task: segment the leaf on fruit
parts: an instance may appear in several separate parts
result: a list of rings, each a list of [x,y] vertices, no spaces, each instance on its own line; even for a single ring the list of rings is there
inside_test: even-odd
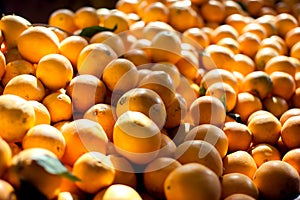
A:
[[[226,94],[223,94],[220,99],[220,100],[222,103],[225,109],[226,109],[226,105],[227,107],[226,102]]]
[[[200,89],[199,87],[199,92],[200,96],[204,96],[206,94],[206,90],[204,86],[205,85],[201,85]]]
[[[228,112],[230,113],[227,113],[228,116],[232,118],[237,122],[242,123],[242,121],[240,115],[236,113]]]
[[[47,172],[51,174],[58,175],[62,176],[74,182],[76,181],[80,181],[80,179],[74,175],[69,171],[67,169],[57,158],[52,157],[48,155],[39,156],[41,155],[37,156],[33,156],[32,159],[37,162],[37,164],[44,168]]]
[[[117,28],[117,23],[112,29],[101,26],[93,26],[85,28],[83,28],[81,32],[80,31],[79,36],[91,37],[97,33],[104,31],[109,31],[114,32]]]

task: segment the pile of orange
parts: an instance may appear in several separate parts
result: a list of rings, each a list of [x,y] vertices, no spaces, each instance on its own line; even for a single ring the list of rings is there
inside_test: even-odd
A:
[[[291,200],[300,196],[300,5],[297,0],[119,0],[115,9],[84,7],[74,11],[64,8],[56,10],[49,16],[48,24],[35,24],[17,15],[5,14],[0,21],[0,180],[0,199],[26,199],[73,200],[77,199],[110,200],[198,199],[207,200],[270,199]]]

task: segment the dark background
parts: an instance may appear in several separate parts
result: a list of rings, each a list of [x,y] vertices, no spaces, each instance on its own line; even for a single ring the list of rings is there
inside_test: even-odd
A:
[[[15,14],[23,17],[32,23],[48,23],[48,19],[51,13],[57,9],[62,8],[66,8],[70,9],[75,12],[79,8],[83,6],[91,6],[95,8],[99,8],[103,7],[108,8],[114,8],[115,4],[117,0],[88,0],[84,1],[76,0],[0,0],[0,9],[1,15],[6,14],[4,15],[11,14]]]

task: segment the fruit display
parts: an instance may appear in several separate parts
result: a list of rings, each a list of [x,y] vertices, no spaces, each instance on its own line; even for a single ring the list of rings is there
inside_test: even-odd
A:
[[[294,200],[300,197],[300,2],[296,0],[117,0],[114,8],[83,6],[76,10],[62,8],[54,10],[48,17],[48,23],[38,24],[19,15],[4,13],[0,22],[0,200],[190,200]]]

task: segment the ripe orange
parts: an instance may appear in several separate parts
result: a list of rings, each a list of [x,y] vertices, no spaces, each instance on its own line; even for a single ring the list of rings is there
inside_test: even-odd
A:
[[[159,151],[161,144],[161,133],[157,125],[149,118],[141,112],[133,111],[128,111],[120,115],[116,122],[115,127],[114,125],[113,139],[116,150],[119,153],[134,163],[141,164],[145,164],[149,162],[154,159],[157,155]]]
[[[142,20],[146,22],[147,23],[153,21],[157,21],[168,22],[169,9],[166,5],[161,2],[153,2],[155,3],[148,4],[145,8],[143,12],[143,15],[141,16]]]
[[[275,49],[271,47],[260,47],[260,48],[257,52],[254,57],[254,61],[256,65],[256,70],[264,71],[265,69],[266,63],[272,58],[280,55],[278,51]]]
[[[201,164],[197,163],[190,163],[181,166],[172,171],[167,177],[164,183],[164,189],[166,196],[166,200],[177,199],[192,199],[196,197],[203,199],[218,200],[221,196],[221,185],[218,177],[213,171]]]
[[[299,104],[300,100],[299,102],[300,96],[300,88],[297,88],[294,93],[291,100],[293,106],[299,108],[300,108],[300,102]]]
[[[33,100],[29,100],[28,102],[33,106],[35,114],[35,125],[42,124],[49,124],[51,123],[51,119],[50,114],[48,110],[45,105],[44,105],[40,102]]]
[[[54,123],[61,121],[68,120],[70,120],[72,117],[73,112],[72,109],[72,103],[71,99],[67,94],[59,92],[54,92],[49,94],[43,99],[42,103],[48,110],[50,114],[51,122]]]
[[[229,16],[233,14],[242,14],[243,12],[241,5],[239,5],[236,1],[230,0],[228,0],[224,2],[225,8],[225,19]]]
[[[211,43],[216,43],[222,39],[227,38],[231,38],[235,40],[237,40],[239,34],[238,33],[235,28],[230,25],[226,24],[219,26],[213,30],[211,36],[212,38]]]
[[[290,108],[290,109],[283,113],[280,118],[280,121],[282,125],[286,122],[285,121],[291,117],[300,115],[300,108]]]
[[[61,160],[66,164],[72,166],[79,157],[83,154],[87,152],[92,152],[92,151],[101,153],[106,154],[107,148],[108,139],[102,127],[96,122],[86,119],[78,119],[64,125],[61,131],[65,139],[66,143],[66,147],[65,152]]]
[[[209,124],[202,124],[191,129],[186,135],[184,139],[185,141],[190,140],[203,140],[210,143],[211,144],[217,149],[219,153],[222,158],[227,154],[228,148],[228,138],[222,129],[216,126]]]
[[[293,58],[298,58],[299,60],[300,56],[300,42],[298,42],[294,44],[290,50],[290,56],[295,57]]]
[[[292,149],[288,151],[283,155],[282,160],[283,161],[288,163],[292,166],[297,170],[298,174],[300,174],[300,149],[298,148],[294,148],[296,149]]]
[[[226,111],[225,107],[219,99],[215,97],[211,96],[202,96],[193,101],[193,102],[190,107],[190,116],[194,125],[205,124],[210,124],[208,123],[218,126],[223,126],[226,116]]]
[[[182,42],[191,44],[192,45],[199,45],[199,47],[204,48],[208,46],[210,42],[209,37],[207,35],[201,28],[194,27],[186,30],[182,33]]]
[[[75,35],[71,35],[73,36],[70,36],[61,41],[59,45],[59,50],[60,54],[61,54],[70,60],[74,69],[78,69],[77,68],[78,57],[82,49],[88,45],[88,41],[83,37]]]
[[[235,113],[239,114],[243,122],[246,122],[249,116],[254,112],[262,109],[262,103],[260,99],[250,93],[246,92],[242,92],[237,95],[237,100],[236,105],[233,111]]]
[[[225,5],[222,3],[216,0],[211,1],[212,0],[205,2],[202,6],[201,5],[200,12],[204,19],[205,20],[209,22],[214,22],[218,24],[220,24],[224,21],[225,17]]]
[[[140,49],[136,49],[134,48],[127,51],[126,51],[123,55],[124,58],[130,61],[138,68],[152,62],[151,61],[150,58],[146,52]]]
[[[294,77],[296,72],[296,66],[289,57],[289,56],[280,55],[272,58],[266,63],[264,71],[268,74],[271,74],[272,72],[279,71],[285,72],[289,74]]]
[[[139,193],[134,189],[133,188],[126,185],[120,184],[113,184],[101,190],[94,196],[93,200],[110,200],[112,199],[125,200],[129,199],[134,200],[142,200],[142,199]]]
[[[7,94],[0,96],[0,125],[1,123],[0,132],[0,137],[1,137],[8,142],[20,142],[23,138],[26,133],[30,128],[34,126],[35,120],[35,116],[34,109],[32,105],[28,103],[28,101],[16,95]]]
[[[242,30],[246,24],[250,22],[248,18],[241,13],[235,13],[230,15],[225,18],[225,23],[229,25],[230,25],[236,29],[239,34],[243,33],[242,32]]]
[[[85,112],[83,118],[86,119],[92,120],[97,122],[101,125],[105,132],[107,136],[110,141],[113,141],[113,129],[115,122],[115,117],[113,113],[113,109],[111,105],[102,103],[100,103],[92,106]]]
[[[6,171],[10,165],[11,164],[11,160],[13,155],[12,156],[12,151],[9,145],[5,140],[0,137],[0,142],[1,146],[0,147],[0,156],[1,154],[0,161],[0,177],[3,177],[5,175]],[[1,195],[1,191],[0,193]]]
[[[71,80],[66,89],[66,93],[70,96],[72,100],[73,112],[77,112],[82,113],[86,112],[90,107],[98,103],[103,103],[105,99],[106,93],[106,87],[102,80],[101,80],[95,76],[87,74],[81,74],[83,75],[78,75]],[[90,97],[88,98],[85,97]]]
[[[291,149],[300,147],[300,140],[296,137],[300,127],[300,116],[293,116],[286,120],[282,127],[281,132],[281,137],[283,142],[287,147],[287,148]]]
[[[161,140],[161,146],[159,152],[157,156],[157,158],[160,157],[169,157],[173,158],[176,150],[176,145],[174,141],[172,140],[168,134],[163,132],[166,129],[162,129]]]
[[[239,42],[240,52],[247,55],[248,56],[252,58],[254,58],[254,57],[258,50],[260,45],[261,39],[255,34],[250,32],[246,32],[241,34],[240,34],[237,40]]]
[[[222,195],[222,199],[226,199],[227,197],[232,195],[235,194],[243,194],[248,195],[256,199],[258,198],[259,194],[259,192],[256,186],[252,180],[252,179],[245,175],[241,173],[230,173],[226,174],[221,177]]]
[[[81,155],[76,161],[73,166],[72,173],[82,181],[75,182],[76,186],[80,188],[83,191],[90,194],[94,194],[98,191],[112,184],[115,176],[115,171],[112,163],[110,159],[105,155],[99,152],[88,152]]]
[[[241,173],[247,176],[252,179],[257,169],[257,167],[255,161],[251,155],[248,152],[239,150],[228,154],[227,154],[223,160],[224,174],[235,173]]]
[[[286,36],[287,32],[298,26],[298,22],[296,18],[292,15],[288,13],[279,13],[275,18],[275,26],[278,32],[278,35],[284,38]]]
[[[281,127],[281,123],[280,122],[274,115],[266,114],[261,114],[263,115],[254,116],[248,124],[248,127],[251,132],[253,136],[253,143],[257,144],[261,143],[276,144],[280,136]]]
[[[262,197],[270,199],[292,199],[298,196],[299,192],[299,175],[297,171],[289,164],[285,162],[281,161],[269,161],[261,165],[257,170],[253,178],[253,180],[259,190]]]
[[[143,182],[146,189],[148,193],[149,193],[154,197],[158,199],[162,199],[165,198],[164,187],[164,183],[169,174],[174,170],[179,167],[182,166],[178,161],[173,158],[164,157],[160,157],[160,158],[155,159],[148,164],[147,165],[144,170],[143,177]]]
[[[227,137],[228,141],[228,152],[232,152],[240,150],[244,150],[244,151],[248,150],[251,144],[252,140],[252,134],[247,126],[244,124],[236,122],[226,122],[223,128],[223,130]]]
[[[256,67],[254,61],[248,56],[247,55],[238,53],[234,55],[234,62],[231,68],[232,71],[236,71],[239,72],[245,76],[251,72],[253,72],[254,71]]]
[[[77,28],[80,29],[87,28],[85,27],[98,26],[100,22],[95,8],[88,6],[84,6],[86,7],[81,7],[76,10],[73,17],[73,21]]]
[[[223,46],[231,50],[234,54],[238,54],[240,52],[239,47],[239,42],[238,44],[237,40],[230,38],[222,38],[224,39],[220,39],[216,44],[222,46]]]
[[[44,86],[40,80],[34,76],[29,74],[22,74],[14,77],[7,83],[4,89],[3,94],[11,94],[19,96],[27,100],[33,100],[40,101],[45,97],[46,93]]]
[[[105,17],[104,15],[103,22],[103,26],[107,28],[113,29],[116,25],[117,27],[117,29],[113,32],[116,33],[121,33],[130,29],[130,22],[128,17],[127,14],[119,10],[112,10],[114,11],[110,11]]]
[[[263,101],[263,105],[267,111],[271,112],[275,117],[280,118],[281,115],[289,109],[289,106],[287,100],[281,97],[277,96],[270,96],[272,97],[265,98]]]
[[[57,9],[51,13],[48,19],[48,24],[51,26],[57,27],[71,34],[76,30],[79,28],[75,25],[74,20],[75,14],[72,10],[64,8],[60,8],[62,9]]]
[[[43,84],[49,89],[53,91],[58,90],[62,88],[65,88],[67,85],[71,80],[73,76],[73,68],[71,62],[64,56],[60,54],[49,54],[45,56],[44,56],[40,59],[36,68],[36,77],[40,79]]]
[[[264,162],[267,162],[271,160],[281,160],[281,155],[278,149],[272,145],[264,143],[260,143],[252,147],[250,152],[252,156],[256,163],[257,167],[261,166]]]
[[[32,26],[27,29],[21,33],[18,39],[17,44],[18,50],[22,56],[24,58],[29,61],[33,63],[38,63],[43,56],[50,54],[57,54],[59,51],[59,40],[57,36],[51,29],[41,26]]]
[[[166,108],[162,100],[158,94],[152,90],[151,89],[143,88],[135,88],[128,91],[121,96],[118,101],[116,107],[116,116],[119,117],[124,113],[127,111],[136,111],[140,112],[144,114],[148,117],[161,129],[165,124],[167,115]]]
[[[0,179],[0,199],[6,199],[13,200],[17,199],[16,192],[12,185],[8,182],[4,180]]]
[[[223,168],[222,159],[217,149],[211,144],[210,143],[203,140],[187,140],[177,146],[177,148],[174,154],[174,157],[182,164],[193,163],[199,163],[207,167],[213,171],[217,176],[221,176],[223,173]]]
[[[254,200],[256,199],[248,195],[244,194],[236,193],[237,194],[233,194],[225,198],[224,200]]]
[[[267,37],[267,33],[265,27],[260,24],[254,21],[254,22],[247,24],[242,30],[242,34],[245,33],[253,33],[257,35],[260,39],[261,40],[265,39]]]

